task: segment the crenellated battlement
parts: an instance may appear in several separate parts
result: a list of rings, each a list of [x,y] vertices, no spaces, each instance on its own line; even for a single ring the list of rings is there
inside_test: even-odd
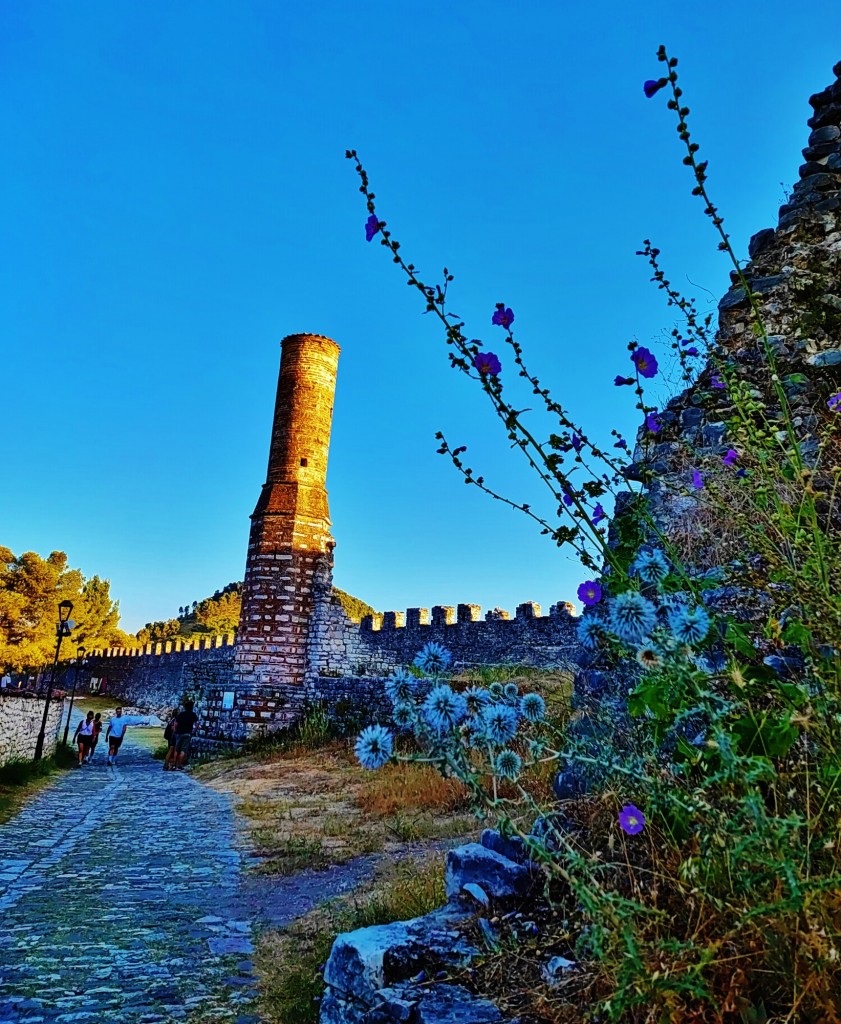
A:
[[[231,648],[235,647],[236,635],[233,631],[226,634],[197,638],[191,641],[186,641],[178,639],[148,643],[140,647],[133,648],[117,647],[92,649],[87,654],[87,658],[132,658],[148,656],[158,656],[193,651],[207,651],[219,648]]]
[[[483,615],[481,606],[473,603],[408,608],[404,611],[392,610],[365,616],[360,623],[351,622],[337,603],[322,602],[312,622],[308,656],[312,674],[366,674],[387,673],[398,665],[411,663],[424,644],[433,640],[449,649],[456,663],[463,665],[514,663],[544,667],[568,666],[577,645],[575,607],[568,602],[560,601],[551,606],[547,615],[541,614],[541,606],[534,601],[518,604],[513,617],[504,609],[492,608]]]
[[[431,609],[418,607],[408,608],[404,611],[389,611],[367,615],[362,618],[359,629],[363,632],[376,632],[400,629],[416,629],[428,626],[456,626],[482,622],[481,605],[464,603],[453,606],[433,605]],[[505,622],[516,623],[531,622],[543,618],[565,622],[578,616],[571,602],[560,601],[550,606],[549,615],[542,617],[540,604],[533,602],[527,602],[517,605],[514,619],[505,609],[495,608],[485,612],[484,622]]]

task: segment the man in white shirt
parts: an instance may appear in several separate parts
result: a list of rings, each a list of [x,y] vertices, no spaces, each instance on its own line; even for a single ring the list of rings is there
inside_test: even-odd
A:
[[[124,716],[121,707],[117,707],[114,715],[109,720],[106,738],[109,744],[108,765],[115,765],[117,755],[125,735],[126,728],[131,725],[148,725],[150,721],[149,716],[128,715]]]

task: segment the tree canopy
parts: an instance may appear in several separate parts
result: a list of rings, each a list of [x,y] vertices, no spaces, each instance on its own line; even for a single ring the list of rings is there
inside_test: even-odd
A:
[[[68,556],[62,551],[52,551],[46,559],[32,551],[16,556],[8,547],[0,546],[0,666],[17,671],[42,665],[54,656],[59,601],[70,600],[74,606],[71,617],[76,624],[66,650],[69,655],[80,645],[86,647],[130,646],[137,642],[119,628],[119,603],[111,598],[109,581],[96,575],[87,580],[80,570],[68,566]]]

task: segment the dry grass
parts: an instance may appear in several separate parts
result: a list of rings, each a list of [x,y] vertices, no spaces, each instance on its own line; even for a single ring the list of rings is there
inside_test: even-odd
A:
[[[476,831],[476,820],[468,811],[465,791],[457,781],[442,779],[432,768],[411,764],[390,766],[375,773],[366,772],[358,765],[347,741],[335,741],[318,750],[293,749],[273,754],[270,758],[246,757],[202,765],[195,769],[195,776],[213,788],[232,794],[247,825],[250,842],[261,871],[286,875],[305,868],[325,868],[370,852],[396,853],[408,842],[466,837]]]

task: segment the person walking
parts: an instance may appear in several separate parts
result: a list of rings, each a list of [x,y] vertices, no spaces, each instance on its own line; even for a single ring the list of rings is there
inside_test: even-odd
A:
[[[96,713],[94,717],[91,747],[86,759],[88,765],[92,762],[96,747],[98,743],[103,726],[101,719],[101,713]]]
[[[183,770],[189,757],[193,728],[198,719],[193,709],[194,705],[192,700],[186,698],[183,702],[184,710],[177,715],[176,720],[176,769]]]
[[[85,719],[81,720],[78,724],[72,741],[78,745],[78,760],[77,767],[81,768],[86,761],[91,749],[94,730],[94,712],[89,711]]]
[[[163,767],[163,771],[175,770],[177,759],[176,738],[177,740],[177,722],[178,708],[176,707],[170,713],[164,733],[164,738],[167,743],[167,750]]]

